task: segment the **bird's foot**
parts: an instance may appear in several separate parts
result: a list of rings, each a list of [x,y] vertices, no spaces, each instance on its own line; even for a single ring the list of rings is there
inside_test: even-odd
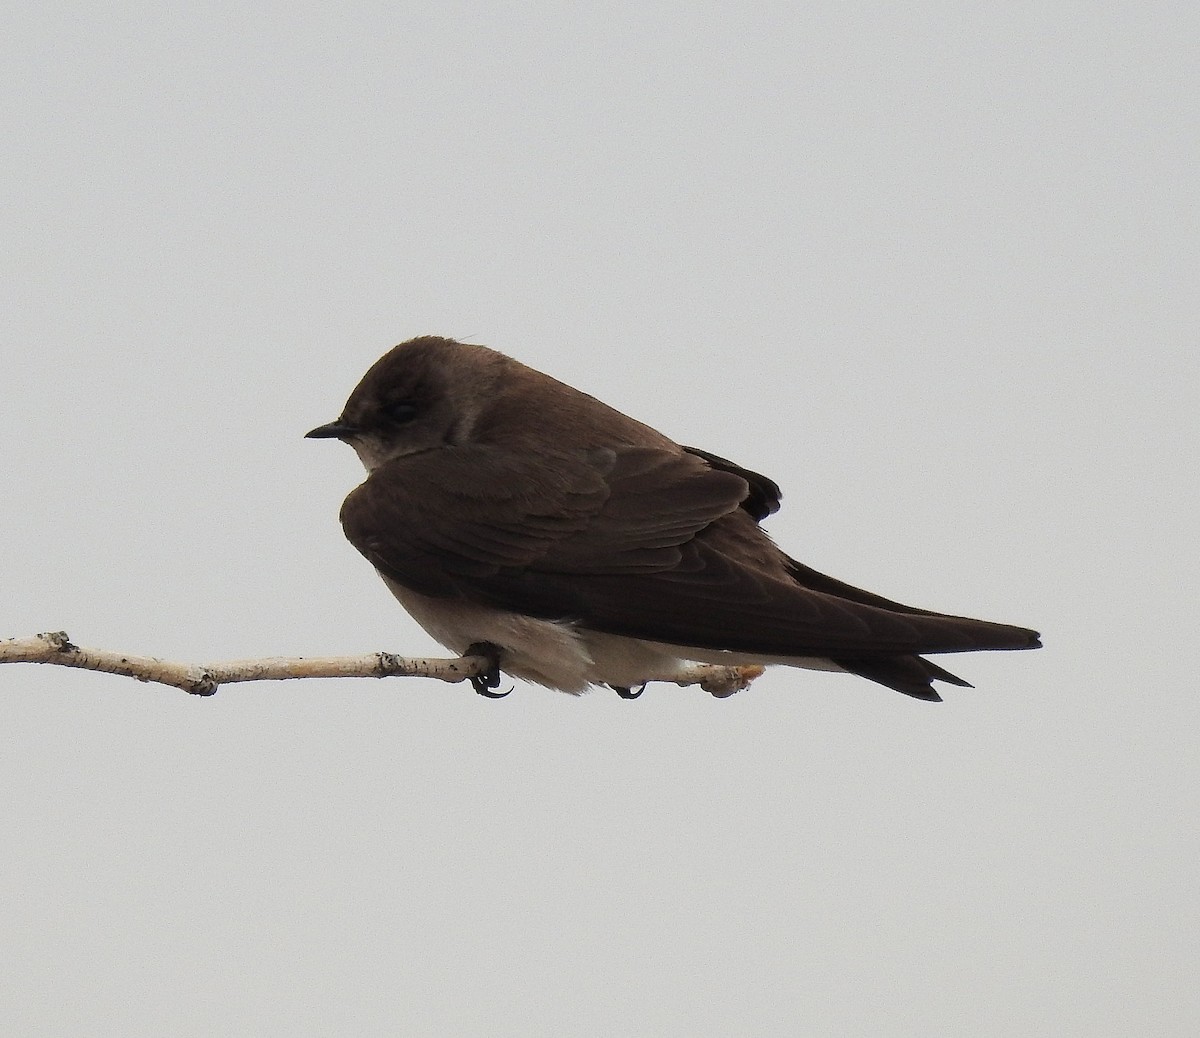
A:
[[[489,642],[477,642],[470,645],[462,655],[484,657],[488,662],[488,669],[469,679],[474,689],[478,694],[491,699],[505,698],[513,689],[500,693],[494,691],[499,685],[501,681],[499,662],[502,651],[499,646]]]
[[[647,682],[644,682],[635,690],[627,686],[623,686],[609,685],[617,693],[620,698],[628,700],[639,698],[646,688]]]

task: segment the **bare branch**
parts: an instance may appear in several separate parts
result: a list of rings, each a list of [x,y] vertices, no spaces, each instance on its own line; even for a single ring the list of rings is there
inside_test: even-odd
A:
[[[485,672],[490,662],[483,656],[465,656],[454,659],[407,658],[384,652],[338,657],[272,657],[198,665],[82,647],[73,644],[65,632],[48,632],[28,638],[0,640],[0,663],[42,663],[110,673],[172,686],[192,694],[210,697],[221,684],[252,681],[331,677],[427,677],[453,683],[466,680]],[[764,671],[756,666],[731,667],[697,664],[681,674],[663,676],[647,675],[646,680],[669,681],[681,686],[698,685],[715,696],[723,698],[745,688]]]

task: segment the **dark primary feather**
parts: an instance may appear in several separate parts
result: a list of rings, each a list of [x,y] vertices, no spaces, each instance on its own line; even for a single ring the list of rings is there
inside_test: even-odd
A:
[[[877,682],[902,693],[926,701],[941,702],[941,696],[930,687],[933,680],[941,680],[963,687],[973,687],[966,681],[920,656],[907,655],[865,659],[838,658],[832,661],[848,672]],[[939,615],[932,611],[903,605],[845,583],[821,573],[793,559],[787,558],[786,565],[793,579],[804,587],[851,601],[899,612],[921,615]],[[749,492],[741,507],[758,522],[779,510],[782,495],[779,486],[768,477],[743,468],[728,460],[697,448],[685,446],[684,450],[704,459],[713,467],[738,474],[747,480]]]

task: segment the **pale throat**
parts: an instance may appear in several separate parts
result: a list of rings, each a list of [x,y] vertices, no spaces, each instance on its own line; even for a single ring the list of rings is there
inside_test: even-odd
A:
[[[397,455],[394,445],[389,451],[375,437],[367,436],[358,436],[348,441],[366,470],[369,473]]]

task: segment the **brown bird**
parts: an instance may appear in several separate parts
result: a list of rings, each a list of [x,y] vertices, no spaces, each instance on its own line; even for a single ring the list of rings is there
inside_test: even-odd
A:
[[[602,683],[629,697],[650,678],[667,678],[694,661],[722,664],[778,664],[856,674],[921,700],[939,701],[932,680],[971,686],[919,654],[1040,647],[1033,630],[913,608],[848,585],[795,561],[778,549],[758,523],[780,507],[780,490],[772,480],[711,453],[685,446],[581,392],[489,348],[422,336],[398,345],[376,362],[355,388],[338,420],[309,431],[308,438],[338,438],[352,446],[370,474],[345,500],[340,516],[348,540],[371,562],[393,594],[430,635],[454,652],[486,654],[494,666],[475,688],[486,695],[499,683],[499,671],[573,694]]]

